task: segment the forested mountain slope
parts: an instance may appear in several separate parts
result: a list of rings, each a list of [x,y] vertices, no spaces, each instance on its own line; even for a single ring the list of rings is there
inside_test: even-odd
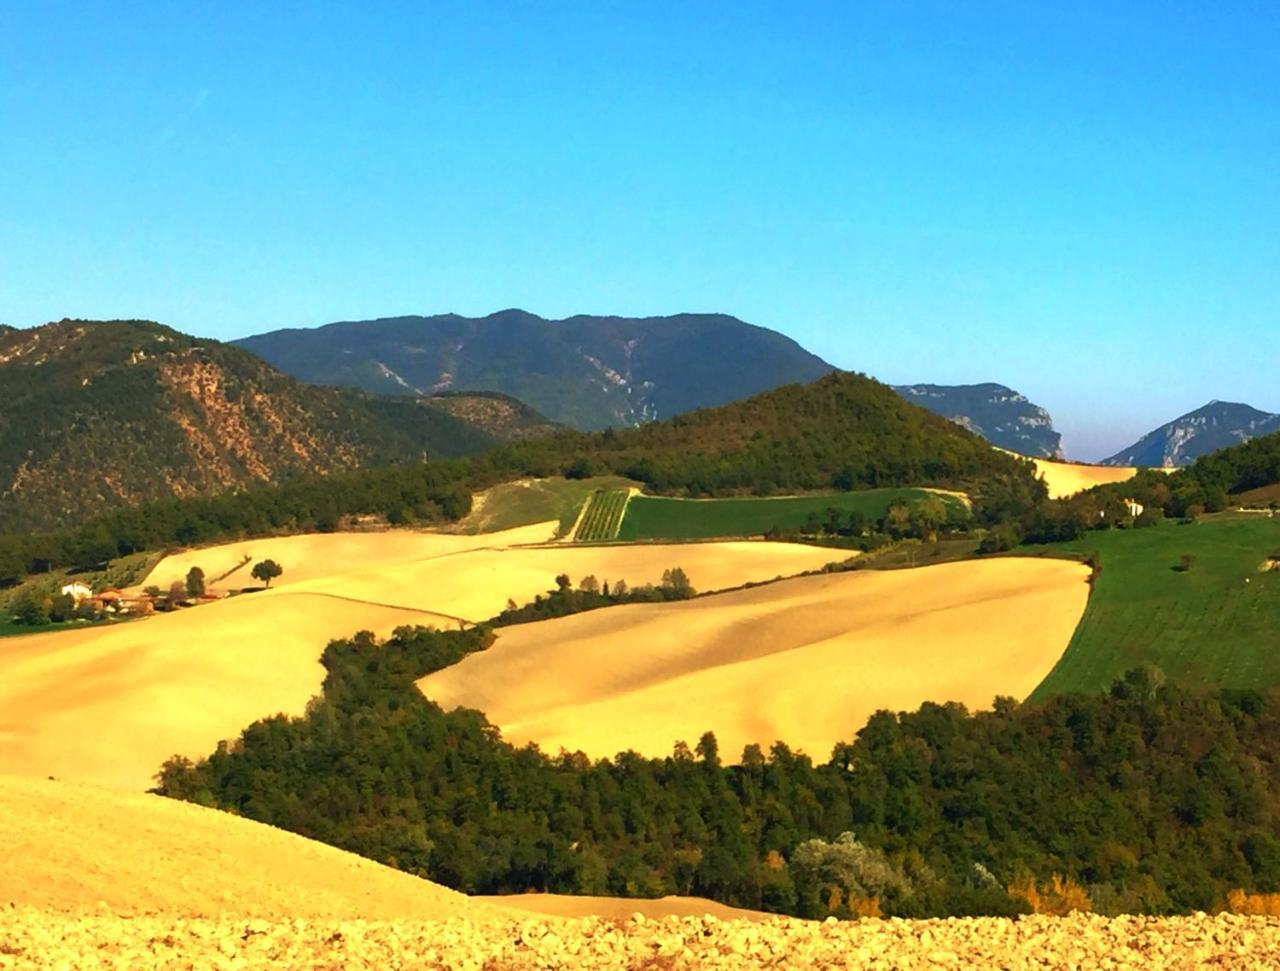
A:
[[[365,466],[473,453],[518,436],[524,430],[546,431],[551,426],[523,406],[500,399],[481,401],[479,411],[507,410],[502,427],[491,432],[467,414],[468,399],[451,400],[442,408],[431,399],[379,399],[351,390],[307,386],[277,371],[245,351],[213,341],[193,338],[158,324],[140,321],[97,322],[67,320],[29,330],[0,330],[0,530],[48,527],[81,521],[95,514],[159,499],[221,492],[307,473],[326,473]]]
[[[410,316],[335,323],[313,329],[279,330],[235,342],[286,372],[308,382],[353,386],[374,392],[411,395],[449,390],[492,390],[515,396],[554,420],[584,430],[633,425],[739,399],[789,383],[811,381],[831,371],[833,367],[781,334],[720,314],[690,314],[645,318],[581,315],[554,321],[512,308],[477,319],[454,315]]]
[[[1029,510],[1045,496],[1030,463],[1003,453],[951,422],[911,405],[884,385],[862,375],[837,371],[809,385],[791,385],[736,403],[630,429],[611,429],[596,433],[566,431],[504,445],[476,457],[359,470],[251,488],[235,494],[165,502],[97,517],[70,533],[0,539],[0,579],[49,564],[90,565],[117,553],[271,532],[296,532],[337,528],[347,516],[383,515],[393,522],[455,520],[468,513],[472,491],[528,476],[618,474],[643,483],[653,493],[693,496],[787,493],[810,490],[848,490],[894,486],[932,486],[967,491],[973,498],[977,522],[992,522]]]

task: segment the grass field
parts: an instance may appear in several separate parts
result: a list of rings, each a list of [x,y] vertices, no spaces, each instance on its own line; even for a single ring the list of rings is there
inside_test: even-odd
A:
[[[1064,656],[1032,697],[1041,698],[1059,692],[1104,690],[1127,670],[1144,664],[1157,665],[1168,677],[1192,683],[1254,688],[1280,683],[1280,572],[1264,572],[1263,563],[1280,550],[1280,520],[1256,516],[1227,514],[1186,525],[1168,523],[1155,528],[1098,532],[1066,544],[1054,544],[1040,549],[1099,554],[1102,570],[1084,617]],[[1184,553],[1195,557],[1188,571],[1179,570]]]
[[[577,542],[592,542],[616,539],[627,503],[629,492],[624,489],[597,490],[588,498],[586,508],[573,538]]]
[[[959,498],[911,488],[900,488],[775,498],[747,498],[696,500],[634,496],[628,505],[618,535],[621,540],[693,539],[753,536],[761,535],[772,529],[800,529],[812,514],[824,518],[828,509],[835,508],[846,514],[857,509],[870,519],[879,519],[895,502],[913,502],[935,494],[948,503],[961,503]]]
[[[487,533],[552,520],[559,521],[559,535],[565,535],[571,529],[583,505],[598,489],[625,489],[635,483],[620,477],[609,476],[575,480],[560,478],[528,479],[502,484],[486,490],[475,497],[472,513],[459,525],[466,532]]]

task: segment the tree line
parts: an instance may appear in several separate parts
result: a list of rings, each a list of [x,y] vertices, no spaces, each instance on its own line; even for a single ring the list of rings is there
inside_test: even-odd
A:
[[[640,896],[694,893],[735,905],[805,916],[998,914],[1083,905],[1102,912],[1186,912],[1217,907],[1238,887],[1250,892],[1280,891],[1280,699],[1273,693],[1195,690],[1164,684],[1156,672],[1133,671],[1104,695],[1058,697],[1040,706],[998,699],[992,711],[973,714],[956,704],[926,704],[913,713],[877,713],[854,738],[826,753],[800,753],[782,742],[748,746],[733,765],[724,761],[713,733],[675,743],[668,758],[644,758],[631,752],[595,762],[580,754],[513,747],[476,710],[443,711],[418,691],[413,681],[489,645],[494,633],[484,627],[452,632],[402,628],[381,645],[368,632],[328,645],[323,693],[301,718],[264,718],[196,764],[175,756],[158,773],[158,793],[240,813],[472,893],[539,891]]]

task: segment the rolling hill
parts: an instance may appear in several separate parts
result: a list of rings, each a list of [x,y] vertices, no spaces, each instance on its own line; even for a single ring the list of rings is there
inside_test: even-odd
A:
[[[1061,459],[1060,434],[1055,430],[1049,413],[1014,390],[999,384],[985,383],[974,385],[950,386],[923,384],[895,386],[894,390],[913,403],[953,421],[1004,449],[1031,457]]]
[[[967,492],[979,525],[1033,506],[1045,494],[1028,461],[1002,453],[955,424],[910,404],[883,384],[852,372],[835,372],[808,385],[788,385],[739,402],[633,428],[591,433],[568,431],[509,443],[474,458],[357,471],[274,484],[232,494],[114,511],[71,532],[0,541],[0,579],[51,566],[90,567],[116,554],[266,533],[333,529],[355,516],[381,516],[393,522],[457,520],[469,513],[471,493],[509,481],[564,476],[576,480],[613,474],[635,482],[654,494],[692,497],[762,495],[920,486]],[[408,408],[421,409],[414,399],[404,399]]]
[[[173,554],[158,563],[143,583],[164,585],[200,565],[219,592],[255,586],[240,563],[273,557],[285,571],[271,589],[143,619],[5,639],[0,655],[0,773],[30,774],[137,789],[146,788],[162,761],[175,753],[196,758],[256,719],[282,712],[301,716],[325,679],[320,657],[329,641],[363,629],[383,638],[400,626],[426,625],[449,629],[495,617],[512,600],[522,605],[554,588],[558,573],[639,584],[659,582],[665,569],[681,565],[701,590],[717,590],[818,569],[845,554],[830,549],[786,543],[705,543],[693,545],[648,545],[641,548],[542,545],[558,524],[552,521],[487,535],[440,534],[415,531],[316,534],[243,541]]]
[[[352,386],[379,393],[415,395],[451,390],[498,391],[524,401],[552,419],[583,430],[632,425],[741,399],[784,384],[814,381],[834,368],[785,336],[722,314],[690,314],[645,318],[581,315],[553,321],[514,308],[477,319],[454,315],[410,316],[335,323],[312,329],[288,329],[250,337],[234,342],[284,371],[311,383]]]
[[[1219,401],[1212,401],[1201,408],[1186,414],[1154,430],[1129,447],[1103,461],[1104,465],[1158,467],[1182,467],[1217,450],[1280,431],[1280,415],[1264,412],[1245,404]]]
[[[550,430],[551,425],[527,407],[496,396],[453,397],[441,404],[432,399],[378,398],[352,390],[309,387],[277,371],[245,351],[213,341],[193,338],[158,324],[141,321],[64,321],[32,329],[0,332],[0,530],[45,528],[86,519],[98,512],[159,499],[231,491],[252,483],[270,483],[294,476],[478,452],[502,442]]]
[[[1087,569],[1076,562],[1003,558],[899,571],[863,571],[807,577],[676,603],[629,605],[500,629],[495,645],[418,681],[424,695],[447,710],[457,706],[482,710],[514,745],[537,742],[544,751],[582,751],[593,758],[610,758],[625,750],[661,758],[680,739],[693,746],[703,731],[714,731],[727,761],[736,762],[748,743],[767,749],[779,739],[819,759],[859,729],[875,711],[912,709],[925,701],[955,701],[983,709],[998,695],[1026,697],[1059,659],[1085,607]]]

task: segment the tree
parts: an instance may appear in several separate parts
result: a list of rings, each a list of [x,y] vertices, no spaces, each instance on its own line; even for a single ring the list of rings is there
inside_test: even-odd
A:
[[[186,586],[184,582],[180,580],[174,580],[171,584],[167,596],[167,600],[171,606],[176,606],[184,601],[187,595]]]
[[[662,579],[662,590],[670,597],[678,599],[685,599],[694,596],[694,589],[685,571],[678,566],[664,571]]]
[[[586,593],[598,593],[600,590],[600,583],[594,575],[589,575],[580,580],[579,589]]]
[[[283,574],[283,568],[275,561],[271,559],[266,559],[254,565],[251,572],[253,578],[262,582],[265,587],[269,587],[272,579],[279,577]]]
[[[563,573],[555,576],[555,581],[558,591],[562,592],[566,592],[571,589],[572,582],[568,574]]]
[[[45,596],[34,591],[28,590],[19,596],[13,604],[14,614],[14,619],[17,623],[33,626],[43,626],[50,623],[50,599]]]
[[[206,588],[204,571],[198,566],[193,566],[188,572],[186,578],[186,591],[188,596],[193,599],[197,599],[204,595]]]
[[[576,480],[580,480],[589,478],[595,474],[593,463],[589,459],[584,456],[579,456],[572,461],[566,469],[564,474],[566,479]]]
[[[76,603],[74,597],[70,594],[59,593],[50,599],[49,618],[51,622],[58,623],[69,621],[76,616]]]

